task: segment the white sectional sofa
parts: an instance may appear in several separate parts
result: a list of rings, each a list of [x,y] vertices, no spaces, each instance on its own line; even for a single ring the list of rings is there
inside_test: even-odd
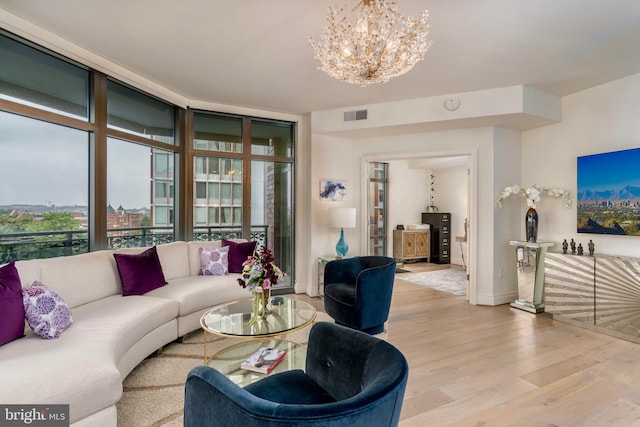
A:
[[[0,346],[0,404],[70,404],[70,423],[75,427],[88,426],[117,426],[116,402],[121,398],[123,379],[146,357],[161,347],[198,328],[201,315],[210,307],[236,299],[249,297],[249,293],[237,283],[238,274],[231,273],[223,276],[199,276],[200,262],[199,248],[205,246],[220,247],[221,241],[211,242],[175,242],[157,246],[157,251],[165,278],[168,284],[143,295],[123,296],[120,278],[113,253],[141,253],[145,248],[100,251],[75,256],[15,262],[24,289],[37,280],[51,288],[62,297],[71,309],[73,324],[56,339],[46,340],[35,335],[27,325],[24,337]]]

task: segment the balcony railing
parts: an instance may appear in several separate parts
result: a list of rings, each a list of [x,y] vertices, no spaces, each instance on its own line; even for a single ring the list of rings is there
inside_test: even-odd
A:
[[[62,231],[27,232],[0,234],[0,265],[12,261],[67,256],[89,252],[88,235],[86,230]],[[173,227],[139,227],[135,228],[107,229],[108,248],[113,249],[132,247],[146,247],[174,241]],[[241,227],[215,226],[194,228],[194,241],[211,241],[213,240],[241,238],[242,232]],[[256,240],[260,246],[266,244],[268,226],[264,225],[251,226],[250,240]]]

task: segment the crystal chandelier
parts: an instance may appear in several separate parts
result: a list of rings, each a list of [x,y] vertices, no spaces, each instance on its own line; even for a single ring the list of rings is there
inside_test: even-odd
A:
[[[428,30],[427,18],[429,14],[426,10],[416,18],[406,18],[399,14],[396,0],[363,0],[351,10],[351,15],[357,12],[355,21],[342,14],[346,6],[339,9],[330,6],[327,18],[328,24],[319,42],[309,39],[315,56],[321,63],[320,69],[335,78],[349,83],[364,86],[375,83],[384,83],[411,70],[418,61],[422,60],[431,43],[427,38]]]

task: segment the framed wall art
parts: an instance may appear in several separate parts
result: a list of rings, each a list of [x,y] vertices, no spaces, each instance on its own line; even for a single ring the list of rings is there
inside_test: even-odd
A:
[[[640,236],[640,172],[638,168],[640,161],[640,148],[582,156],[577,158],[577,233],[584,233]]]
[[[339,202],[343,200],[347,193],[347,185],[345,180],[337,179],[320,179],[320,185],[319,194],[320,200],[326,201]]]

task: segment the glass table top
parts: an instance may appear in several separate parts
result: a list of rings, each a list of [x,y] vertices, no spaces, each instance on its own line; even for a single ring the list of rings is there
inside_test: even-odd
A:
[[[217,306],[206,312],[201,319],[201,325],[207,332],[223,336],[250,337],[266,337],[286,334],[305,327],[313,322],[316,317],[316,311],[314,307],[306,302],[285,297],[279,297],[281,303],[272,305],[270,314],[266,315],[264,319],[252,324],[248,324],[252,314],[252,299],[239,300]]]
[[[288,341],[270,338],[252,340],[244,341],[226,348],[216,354],[214,358],[207,362],[208,366],[215,368],[235,383],[241,386],[245,386],[261,379],[268,375],[280,372],[297,369],[305,369],[306,346]],[[248,358],[261,347],[266,347],[275,348],[286,351],[286,355],[283,360],[278,363],[270,374],[259,373],[243,369],[240,366],[242,362]]]

